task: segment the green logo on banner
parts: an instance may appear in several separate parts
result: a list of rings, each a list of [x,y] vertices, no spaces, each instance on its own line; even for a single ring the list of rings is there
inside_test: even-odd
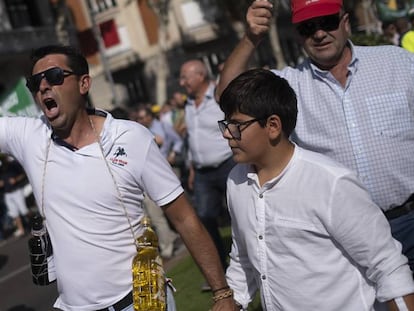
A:
[[[40,111],[36,105],[32,95],[25,85],[25,79],[21,78],[13,89],[6,94],[0,101],[0,116],[39,116]]]

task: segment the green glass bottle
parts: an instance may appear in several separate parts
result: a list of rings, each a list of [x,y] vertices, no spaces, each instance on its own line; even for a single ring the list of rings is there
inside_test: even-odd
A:
[[[158,249],[158,239],[156,234],[152,228],[148,217],[144,216],[142,223],[144,230],[143,234],[137,238],[137,253],[132,262],[133,286],[133,291],[134,311],[166,311],[165,277],[161,258]]]
[[[52,244],[45,226],[44,227],[43,219],[40,214],[36,214],[32,219],[32,229],[31,231],[32,235],[28,241],[32,277],[33,283],[40,286],[48,285],[56,281],[56,274],[54,265]]]

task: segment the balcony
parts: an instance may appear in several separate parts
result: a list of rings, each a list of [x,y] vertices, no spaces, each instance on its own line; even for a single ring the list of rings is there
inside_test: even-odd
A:
[[[35,28],[29,27],[23,28],[5,31],[0,31],[0,55],[5,55],[12,53],[19,53],[32,50],[33,49],[44,45],[57,44],[59,43],[55,27],[37,27]]]

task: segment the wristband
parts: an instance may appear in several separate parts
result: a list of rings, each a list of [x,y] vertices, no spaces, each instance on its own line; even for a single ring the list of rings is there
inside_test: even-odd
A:
[[[398,297],[394,299],[395,302],[397,306],[399,311],[408,311],[408,308],[403,298],[402,297]]]
[[[221,300],[232,297],[233,295],[233,290],[231,289],[229,289],[219,294],[213,296],[212,298],[214,302],[215,303],[219,301],[220,300]]]

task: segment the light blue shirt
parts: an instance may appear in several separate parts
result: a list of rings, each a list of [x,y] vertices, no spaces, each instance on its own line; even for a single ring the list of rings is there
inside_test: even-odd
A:
[[[149,129],[153,134],[161,137],[163,141],[162,145],[160,146],[160,150],[163,155],[167,158],[170,152],[173,151],[176,153],[181,153],[183,146],[183,141],[181,137],[177,133],[171,125],[162,121],[154,119]]]
[[[414,54],[396,46],[383,46],[369,47],[353,46],[350,42],[352,50],[352,60],[348,68],[349,73],[345,88],[327,71],[320,70],[308,60],[295,68],[288,67],[281,71],[273,71],[287,79],[296,92],[298,99],[298,119],[296,129],[291,138],[300,146],[329,156],[357,172],[376,203],[385,211],[393,204],[402,204],[414,190]]]
[[[215,84],[211,83],[207,91],[201,104],[197,108],[193,100],[189,99],[185,108],[185,117],[189,142],[189,146],[191,159],[195,167],[217,166],[233,155],[226,139],[224,139],[219,129],[217,121],[224,119],[224,114],[215,100],[214,95]]]

